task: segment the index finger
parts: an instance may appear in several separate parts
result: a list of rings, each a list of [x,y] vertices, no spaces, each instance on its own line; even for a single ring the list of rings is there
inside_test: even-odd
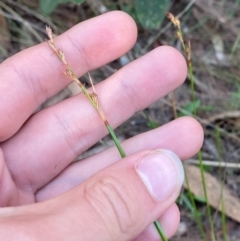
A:
[[[47,43],[43,43],[23,51],[8,59],[0,65],[1,80],[0,85],[0,111],[1,115],[0,130],[0,141],[4,141],[16,133],[23,124],[36,109],[46,100],[68,85],[71,81],[61,73],[61,63],[52,53],[51,49],[47,45]],[[86,21],[79,24],[69,30],[60,36],[56,38],[55,42],[64,52],[68,61],[78,76],[82,75],[91,69],[99,67],[119,57],[128,51],[133,45],[136,39],[136,26],[133,20],[126,14],[122,12],[114,11]]]

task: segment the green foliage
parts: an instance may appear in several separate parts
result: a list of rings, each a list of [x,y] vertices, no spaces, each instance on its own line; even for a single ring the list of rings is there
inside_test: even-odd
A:
[[[138,22],[145,28],[150,30],[159,28],[170,6],[171,0],[150,0],[152,1],[144,0],[136,0],[126,4],[121,4],[120,6],[121,10],[126,12],[129,14]],[[73,2],[77,4],[81,4],[86,0],[40,0],[40,9],[42,13],[48,15],[52,13],[58,5],[59,4]],[[117,3],[113,2],[107,2],[106,5],[110,10],[118,9]]]
[[[149,119],[147,123],[148,127],[150,127],[152,129],[158,128],[159,127],[159,123],[158,123],[154,121]]]
[[[178,199],[177,200],[177,204],[182,205],[183,205],[190,210],[193,215],[194,212],[194,208],[192,204],[190,199],[189,199],[188,195],[187,195],[183,192],[182,191]]]
[[[171,1],[169,0],[160,0],[162,1],[156,0],[150,0],[152,1],[146,0],[135,0],[135,10],[137,18],[140,23],[144,28],[149,29],[158,29],[164,18],[166,13],[170,6]]]
[[[196,196],[194,195],[195,200],[202,203],[206,204],[206,198],[202,196]]]
[[[125,4],[127,3],[123,4],[121,4],[121,10],[127,13],[137,22],[139,22],[137,17],[135,9],[135,5],[134,2],[129,3]]]
[[[158,128],[160,126],[159,123],[156,122],[150,119],[146,111],[144,109],[143,114],[144,114],[147,121],[147,126],[151,128],[152,129]]]
[[[212,168],[211,167],[207,165],[203,165],[203,169],[206,173],[207,172],[211,173],[212,172]]]
[[[191,114],[194,114],[194,111],[198,109],[200,107],[201,103],[201,101],[199,100],[195,100],[197,101],[192,101],[183,107],[184,110]],[[183,112],[181,112],[177,115],[180,116],[184,116],[187,115]]]
[[[201,100],[197,99],[199,100],[193,101],[192,101],[187,104],[182,108],[183,110],[184,111],[180,111],[178,114],[179,117],[184,116],[191,114],[194,115],[194,112],[197,111],[210,111],[214,110],[214,106],[206,105],[202,105]]]
[[[214,110],[214,106],[210,105],[201,105],[199,108],[199,110],[204,111],[213,111]]]
[[[86,0],[40,0],[40,9],[42,13],[48,15],[52,13],[57,6],[59,4],[64,3],[73,2],[77,4],[80,4],[84,2]]]
[[[177,200],[177,204],[178,204],[187,208],[191,212],[191,216],[197,215],[199,217],[203,214],[200,211],[196,210],[194,210],[194,206],[192,204],[191,200],[189,199],[189,195],[183,192],[182,191],[178,199]],[[204,198],[202,197],[196,197],[196,196],[192,194],[194,198],[195,199],[200,202],[205,203]]]

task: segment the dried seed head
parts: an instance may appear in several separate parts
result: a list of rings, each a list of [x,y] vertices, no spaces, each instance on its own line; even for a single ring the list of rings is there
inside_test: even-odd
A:
[[[54,42],[52,29],[50,27],[46,26],[46,32],[49,38],[49,40],[47,40],[47,42],[51,48],[64,65],[65,67],[65,71],[63,71],[63,73],[78,84],[81,88],[84,87],[83,85],[78,79],[68,63],[67,62],[64,52],[59,48],[57,47],[56,46]]]
[[[93,92],[96,93],[96,92],[92,78],[89,72],[88,73],[89,78],[92,88],[93,88]]]
[[[99,107],[98,97],[96,93],[95,92],[90,94],[91,98],[97,107]]]
[[[64,73],[70,78],[74,80],[75,78],[75,76],[72,70],[68,68],[67,68]]]
[[[178,29],[182,28],[180,26],[180,20],[177,18],[175,18],[175,25]]]
[[[50,27],[46,26],[46,32],[51,42],[53,43],[53,39],[52,30]]]
[[[166,17],[170,19],[171,22],[172,20],[172,23],[174,19],[174,15],[172,13],[168,12],[166,13]]]
[[[66,62],[65,56],[62,50],[60,49],[58,49],[57,52],[58,57],[59,57],[64,64],[67,65],[67,60]]]
[[[180,20],[173,15],[173,14],[168,12],[166,15],[168,19],[169,17],[170,20],[176,28],[180,29]]]
[[[47,42],[51,48],[55,53],[57,53],[57,49],[54,43],[55,42],[50,41],[52,40],[47,40]]]
[[[183,38],[182,37],[180,32],[178,31],[176,34],[179,39]]]
[[[188,42],[187,53],[188,61],[191,62],[191,44],[189,40]]]

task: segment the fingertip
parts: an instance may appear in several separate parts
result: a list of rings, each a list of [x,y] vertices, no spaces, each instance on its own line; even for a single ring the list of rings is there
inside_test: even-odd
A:
[[[116,25],[117,22],[118,31],[114,31],[116,41],[123,44],[126,43],[127,45],[131,45],[131,47],[135,44],[137,37],[137,27],[136,23],[132,17],[128,14],[122,11],[114,11],[107,13],[113,20]]]
[[[106,38],[113,43],[110,44],[120,45],[119,46],[119,48],[124,48],[125,46],[126,50],[124,51],[129,51],[131,47],[135,44],[137,37],[137,26],[135,22],[132,17],[128,14],[122,11],[112,11],[107,13],[106,13],[93,19],[95,24],[96,20],[100,22],[102,22],[101,31],[104,29],[104,37],[102,34],[102,38]]]
[[[68,51],[70,56],[72,56],[72,62],[69,63],[76,71],[77,75],[80,67],[81,75],[83,66],[79,63],[79,59],[74,59],[74,55],[82,55],[86,63],[84,63],[87,70],[94,69],[118,58],[127,52],[132,48],[136,41],[137,35],[137,29],[136,24],[132,18],[127,14],[121,11],[112,11],[98,16],[80,23],[75,26],[62,35],[57,38],[60,43],[67,40],[75,48],[72,48]],[[65,52],[67,52],[66,47],[65,48]],[[70,54],[71,50],[73,54]]]
[[[136,60],[141,64],[141,68],[139,63],[137,68],[140,69],[139,73],[143,74],[144,72],[146,76],[148,81],[145,88],[148,92],[153,94],[156,98],[154,100],[158,99],[173,90],[177,88],[185,81],[187,73],[187,67],[186,62],[184,58],[180,52],[174,48],[169,46],[162,46],[156,48],[147,54],[139,60]],[[135,77],[138,74],[134,73]]]
[[[202,125],[194,118],[189,116],[186,116],[178,118],[178,121],[183,122],[183,124],[188,131],[186,134],[192,135],[190,137],[192,148],[192,150],[195,154],[200,149],[203,143],[204,139],[204,133]]]
[[[169,238],[173,236],[176,232],[177,231],[180,220],[180,213],[178,208],[176,204],[174,203],[167,209],[157,221],[158,221],[166,237]],[[145,241],[149,240],[154,241],[158,241],[160,240],[159,233],[158,233],[154,224],[152,224],[147,228],[138,236],[133,240],[136,241]]]
[[[178,228],[180,221],[180,212],[178,206],[174,203],[167,209],[159,219],[159,223],[160,223],[162,228],[164,231],[165,235],[169,238],[173,236],[176,232]]]
[[[172,82],[176,85],[176,88],[182,84],[185,80],[187,75],[187,66],[186,61],[183,55],[176,49],[170,46],[163,46],[156,48],[156,55],[158,62],[161,58],[161,70],[163,75],[167,77],[164,78]]]

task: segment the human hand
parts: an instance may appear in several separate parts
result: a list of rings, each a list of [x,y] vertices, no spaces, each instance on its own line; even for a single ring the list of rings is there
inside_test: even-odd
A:
[[[61,63],[53,54],[46,42],[23,51],[3,62],[0,66],[1,79],[0,86],[0,111],[1,115],[0,130],[0,207],[19,206],[0,209],[0,237],[6,240],[65,240],[158,240],[158,234],[151,223],[158,218],[167,236],[171,236],[175,231],[179,222],[179,211],[174,202],[178,195],[182,184],[182,169],[171,162],[164,151],[151,151],[158,149],[170,149],[182,159],[189,158],[199,150],[203,138],[201,126],[193,119],[186,117],[178,119],[159,128],[140,135],[123,142],[122,146],[128,156],[122,161],[115,147],[71,165],[75,158],[107,134],[106,129],[96,111],[82,93],[39,112],[33,113],[42,103],[68,85],[71,81],[60,71]],[[186,75],[186,65],[182,55],[170,47],[160,47],[124,67],[96,87],[100,104],[109,121],[114,128],[118,126],[136,112],[146,107],[182,84]],[[79,24],[55,39],[56,44],[62,48],[75,72],[80,76],[88,71],[99,67],[117,58],[127,52],[133,45],[136,39],[136,26],[129,16],[121,12],[111,12]],[[159,200],[157,201],[150,195],[139,176],[139,171],[150,170],[153,182],[162,184],[154,192]],[[153,158],[162,164],[155,166],[145,166],[144,157]],[[153,172],[156,168],[162,174],[159,180]],[[152,158],[148,163],[153,162]]]

